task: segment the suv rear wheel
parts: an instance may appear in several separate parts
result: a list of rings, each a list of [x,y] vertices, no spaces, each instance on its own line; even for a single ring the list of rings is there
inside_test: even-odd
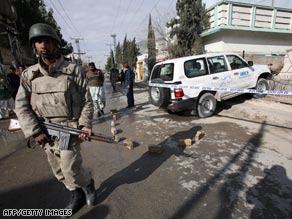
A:
[[[170,90],[169,88],[165,88],[152,86],[150,87],[149,88],[149,94],[150,102],[154,105],[160,107],[164,107],[168,105],[170,97]],[[155,83],[164,84],[164,82],[162,79],[156,78],[158,79],[154,79],[150,82]]]
[[[203,118],[212,116],[215,112],[217,103],[217,101],[213,94],[209,93],[203,93],[205,94],[201,95],[198,101],[197,106],[197,112],[199,117]]]

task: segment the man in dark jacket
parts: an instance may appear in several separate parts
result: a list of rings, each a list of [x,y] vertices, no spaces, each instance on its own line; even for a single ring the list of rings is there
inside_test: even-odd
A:
[[[14,100],[16,96],[16,94],[17,94],[20,83],[20,78],[16,73],[16,68],[13,66],[10,67],[10,72],[7,76],[7,80],[11,88],[11,92],[12,92],[11,94]]]
[[[124,74],[125,72],[124,88],[126,89],[127,101],[128,105],[127,108],[131,108],[135,106],[134,102],[133,87],[134,83],[133,76],[134,74],[127,63],[125,64],[124,65]]]

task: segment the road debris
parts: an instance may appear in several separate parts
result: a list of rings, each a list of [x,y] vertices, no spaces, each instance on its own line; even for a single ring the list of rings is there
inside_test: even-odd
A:
[[[161,154],[164,150],[162,146],[160,145],[154,145],[152,144],[148,146],[148,152],[152,153]]]
[[[192,144],[192,139],[191,138],[187,138],[185,139],[179,139],[178,144],[178,145],[182,147],[191,146]]]
[[[133,142],[130,140],[126,139],[123,141],[124,145],[125,146],[130,150],[132,150],[134,147]]]
[[[196,135],[195,136],[195,140],[198,141],[203,138],[204,135],[205,134],[200,131],[197,131]]]

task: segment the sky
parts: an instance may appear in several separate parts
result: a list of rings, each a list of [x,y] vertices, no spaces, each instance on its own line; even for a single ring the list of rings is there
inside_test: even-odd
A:
[[[114,39],[111,35],[116,34],[116,45],[119,41],[122,44],[126,34],[128,40],[132,40],[135,36],[136,42],[147,39],[149,14],[151,14],[153,25],[159,24],[164,26],[167,21],[176,16],[176,9],[175,11],[176,0],[69,0],[44,0],[46,6],[54,10],[54,17],[60,27],[64,39],[73,45],[74,52],[78,52],[77,44],[74,42],[77,37],[79,40],[80,51],[87,53],[82,56],[83,61],[93,61],[98,68],[103,68],[111,49],[113,49]]]
[[[47,7],[53,9],[54,13],[54,17],[60,27],[63,38],[73,46],[74,52],[78,52],[78,48],[75,40],[80,38],[79,42],[80,52],[85,54],[81,56],[84,62],[93,61],[98,68],[103,68],[111,49],[113,49],[114,39],[111,35],[116,35],[116,45],[119,41],[122,44],[126,34],[128,40],[132,40],[135,36],[136,42],[147,39],[148,29],[149,14],[151,14],[153,27],[164,27],[167,21],[176,16],[176,0],[44,0]],[[271,5],[272,0],[235,0],[235,1],[247,3],[254,3],[266,5]],[[281,7],[285,1],[285,5],[289,4],[292,9],[292,1],[284,0],[274,0],[275,5]],[[207,8],[213,5],[220,0],[203,0]],[[159,33],[156,32],[156,38],[159,38]]]

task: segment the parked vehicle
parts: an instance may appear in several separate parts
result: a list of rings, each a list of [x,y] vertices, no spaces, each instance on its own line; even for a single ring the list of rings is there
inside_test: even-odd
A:
[[[211,116],[215,113],[217,102],[228,99],[243,94],[236,92],[227,92],[226,90],[216,91],[197,89],[194,87],[223,88],[255,88],[258,90],[269,90],[268,80],[272,75],[268,65],[254,65],[252,61],[247,61],[238,55],[231,53],[221,53],[219,54],[208,54],[192,56],[168,60],[158,63],[154,67],[150,75],[149,83],[149,92],[150,102],[154,105],[168,110],[168,112],[173,113],[188,110],[195,110],[199,117],[207,117]],[[168,85],[168,87],[151,86],[151,83]],[[258,93],[253,96],[259,98],[265,95]],[[170,85],[183,85],[179,88],[175,88]]]

